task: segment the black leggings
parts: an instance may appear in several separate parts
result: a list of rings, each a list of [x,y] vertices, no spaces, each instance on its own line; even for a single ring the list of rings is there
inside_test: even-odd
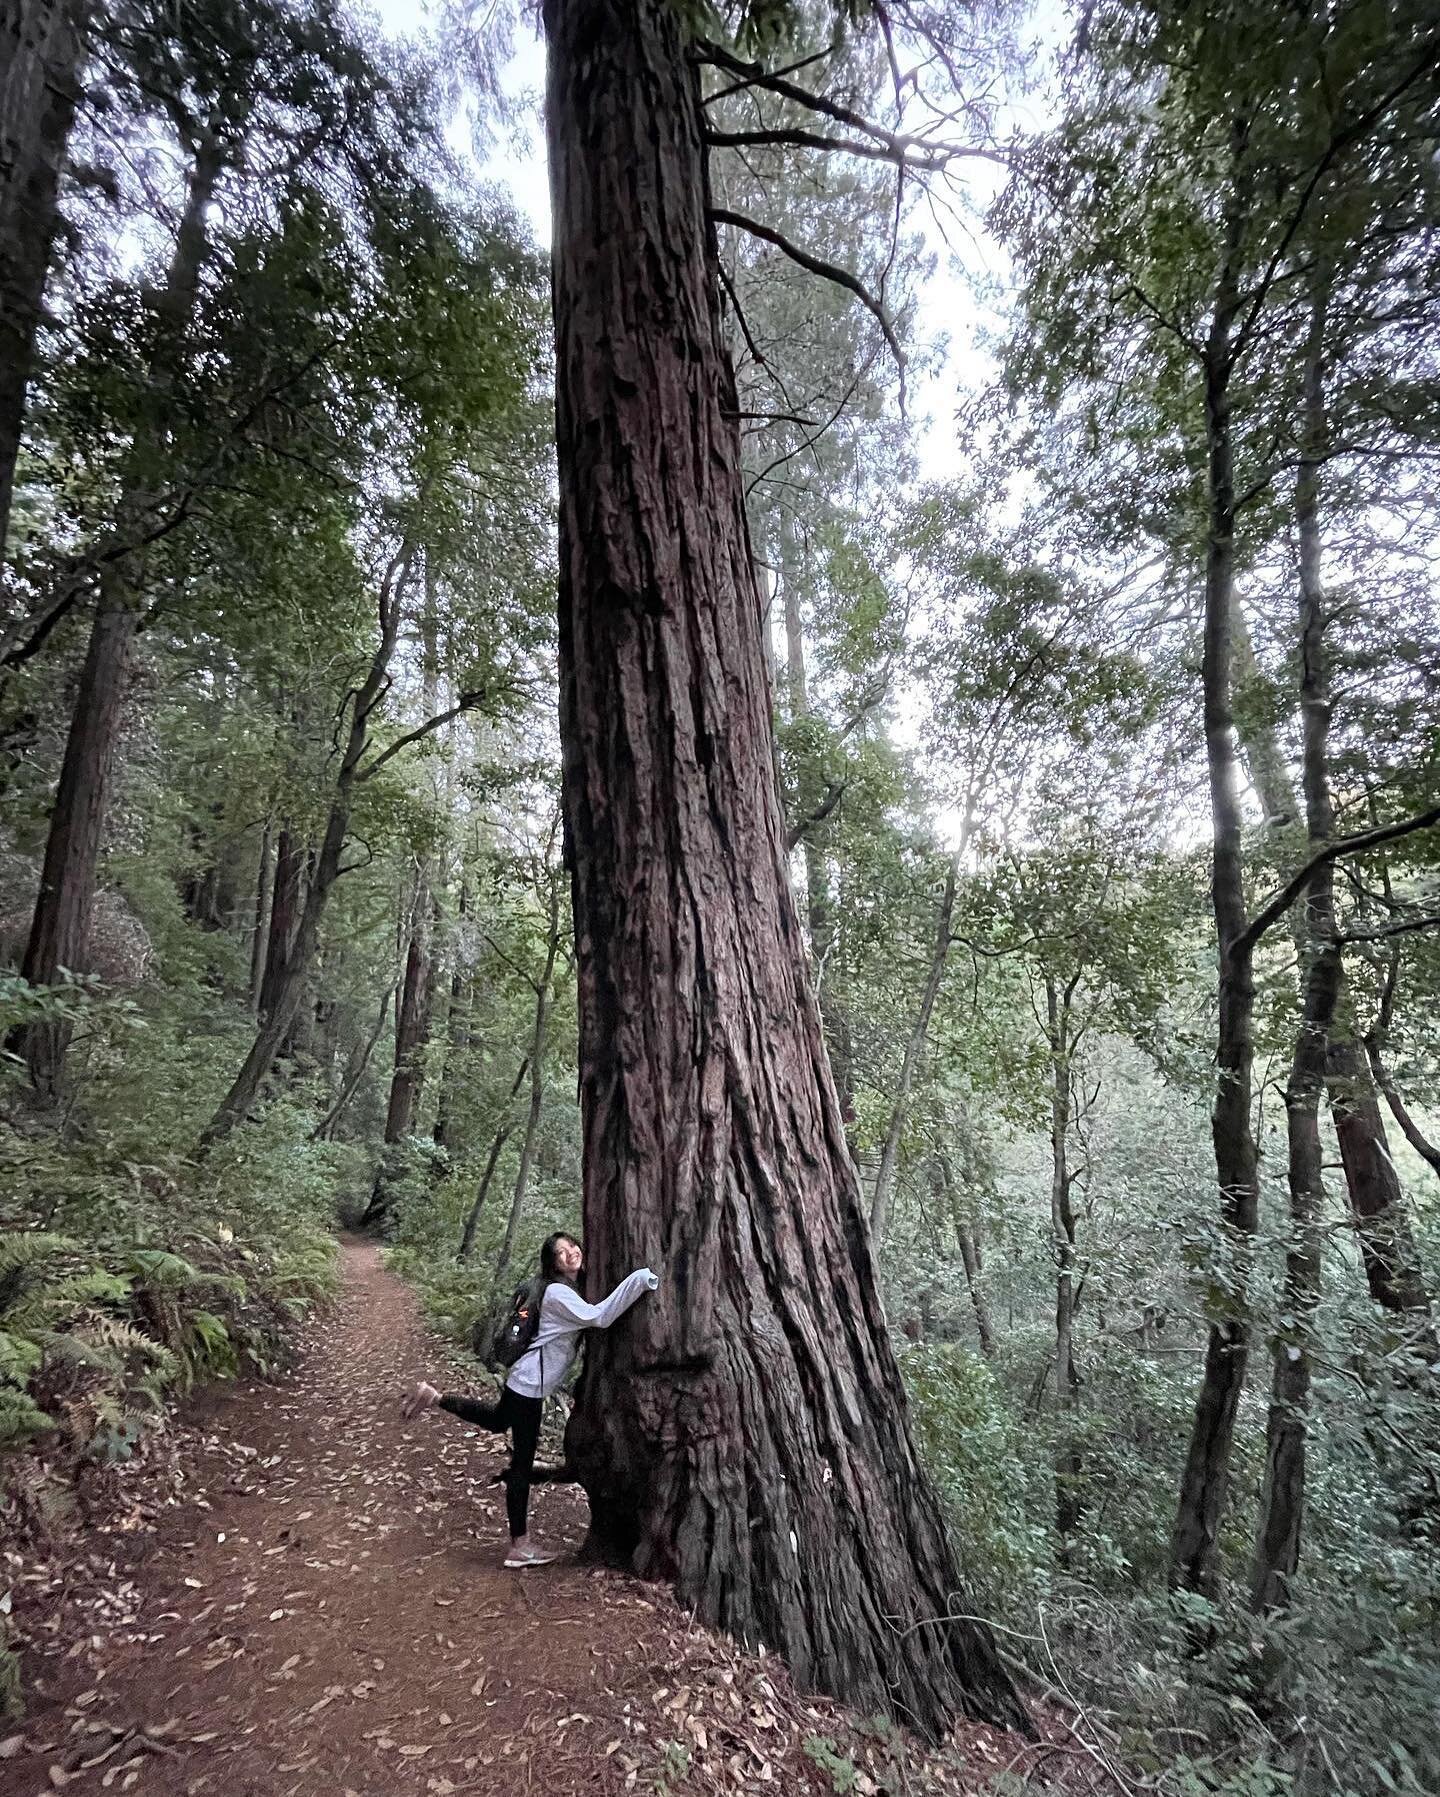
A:
[[[511,1432],[512,1452],[510,1474],[506,1480],[508,1521],[512,1539],[526,1535],[531,1472],[534,1462],[543,1411],[543,1400],[516,1393],[506,1385],[497,1403],[487,1404],[458,1394],[444,1394],[439,1401],[439,1407],[464,1420],[495,1433]]]

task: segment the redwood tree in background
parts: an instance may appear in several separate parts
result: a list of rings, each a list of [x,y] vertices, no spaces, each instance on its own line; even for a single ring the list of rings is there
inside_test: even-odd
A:
[[[0,551],[7,533],[22,420],[46,278],[57,224],[59,181],[76,108],[83,48],[91,9],[86,0],[10,0],[0,24]]]
[[[1023,1725],[1025,1718],[987,1630],[971,1621],[933,1494],[917,1462],[789,883],[772,764],[771,705],[741,485],[732,373],[722,346],[697,73],[678,9],[667,0],[547,0],[560,511],[560,643],[564,797],[578,955],[585,1226],[593,1279],[602,1287],[647,1261],[661,1273],[660,1291],[593,1346],[566,1444],[591,1499],[593,1544],[646,1576],[667,1578],[703,1621],[780,1649],[801,1681],[939,1733],[957,1712]]]

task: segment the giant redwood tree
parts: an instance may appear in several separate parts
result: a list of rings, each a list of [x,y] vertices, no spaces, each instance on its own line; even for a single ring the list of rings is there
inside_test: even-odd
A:
[[[560,507],[560,639],[564,798],[578,958],[585,1226],[593,1276],[604,1285],[645,1261],[662,1271],[658,1295],[592,1348],[567,1446],[591,1500],[593,1545],[647,1576],[669,1579],[702,1620],[782,1651],[800,1680],[938,1733],[957,1711],[1023,1725],[1025,1718],[987,1629],[971,1620],[932,1490],[918,1465],[788,877],[771,751],[771,704],[740,475],[733,378],[723,345],[695,46],[674,0],[546,0]]]

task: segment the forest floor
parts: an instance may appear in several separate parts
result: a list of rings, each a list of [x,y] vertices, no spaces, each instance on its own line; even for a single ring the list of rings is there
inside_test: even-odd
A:
[[[70,1552],[27,1570],[13,1587],[29,1714],[0,1733],[0,1793],[136,1792],[138,1797],[330,1797],[568,1797],[582,1793],[873,1793],[1115,1789],[1099,1763],[1062,1717],[1044,1715],[1040,1744],[969,1726],[940,1754],[794,1690],[774,1657],[748,1655],[689,1621],[665,1590],[576,1561],[584,1526],[583,1498],[571,1488],[540,1487],[533,1508],[535,1537],[564,1551],[551,1567],[504,1571],[503,1444],[442,1414],[402,1422],[397,1398],[418,1375],[439,1376],[448,1354],[420,1326],[412,1295],[367,1243],[344,1242],[340,1300],[306,1327],[293,1373],[276,1383],[242,1382],[198,1403],[181,1425],[164,1472],[140,1465],[119,1481],[120,1501]]]

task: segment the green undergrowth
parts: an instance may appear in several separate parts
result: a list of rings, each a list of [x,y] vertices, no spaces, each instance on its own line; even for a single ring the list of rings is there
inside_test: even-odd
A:
[[[1168,1797],[1431,1797],[1440,1787],[1440,1586],[1432,1523],[1406,1519],[1391,1490],[1355,1487],[1364,1461],[1333,1446],[1346,1422],[1340,1393],[1329,1390],[1331,1434],[1313,1443],[1306,1557],[1288,1613],[1261,1618],[1249,1609],[1247,1519],[1257,1498],[1264,1427],[1262,1391],[1246,1394],[1223,1536],[1225,1585],[1215,1602],[1166,1590],[1165,1571],[1177,1475],[1173,1460],[1191,1394],[1188,1379],[1162,1359],[1093,1355],[1085,1409],[1071,1417],[1035,1394],[1034,1367],[1045,1364],[1046,1342],[1015,1333],[994,1361],[953,1340],[904,1348],[901,1358],[918,1448],[941,1498],[968,1599],[995,1623],[999,1644],[1026,1688],[1064,1708],[1088,1756],[1111,1762],[1134,1787]],[[1061,1465],[1081,1521],[1068,1545],[1055,1530]]]
[[[284,1366],[298,1321],[337,1289],[333,1220],[337,1192],[356,1177],[353,1149],[312,1143],[313,1105],[281,1096],[253,1123],[202,1159],[192,1149],[232,1059],[241,1028],[185,1033],[173,1008],[85,1018],[91,1032],[68,1110],[36,1111],[14,1066],[0,1071],[0,1528],[14,1553],[52,1549],[104,1507],[120,1469],[156,1444],[176,1403],[201,1386],[244,1374],[268,1376]],[[14,1668],[0,1640],[0,1695],[15,1705]]]

